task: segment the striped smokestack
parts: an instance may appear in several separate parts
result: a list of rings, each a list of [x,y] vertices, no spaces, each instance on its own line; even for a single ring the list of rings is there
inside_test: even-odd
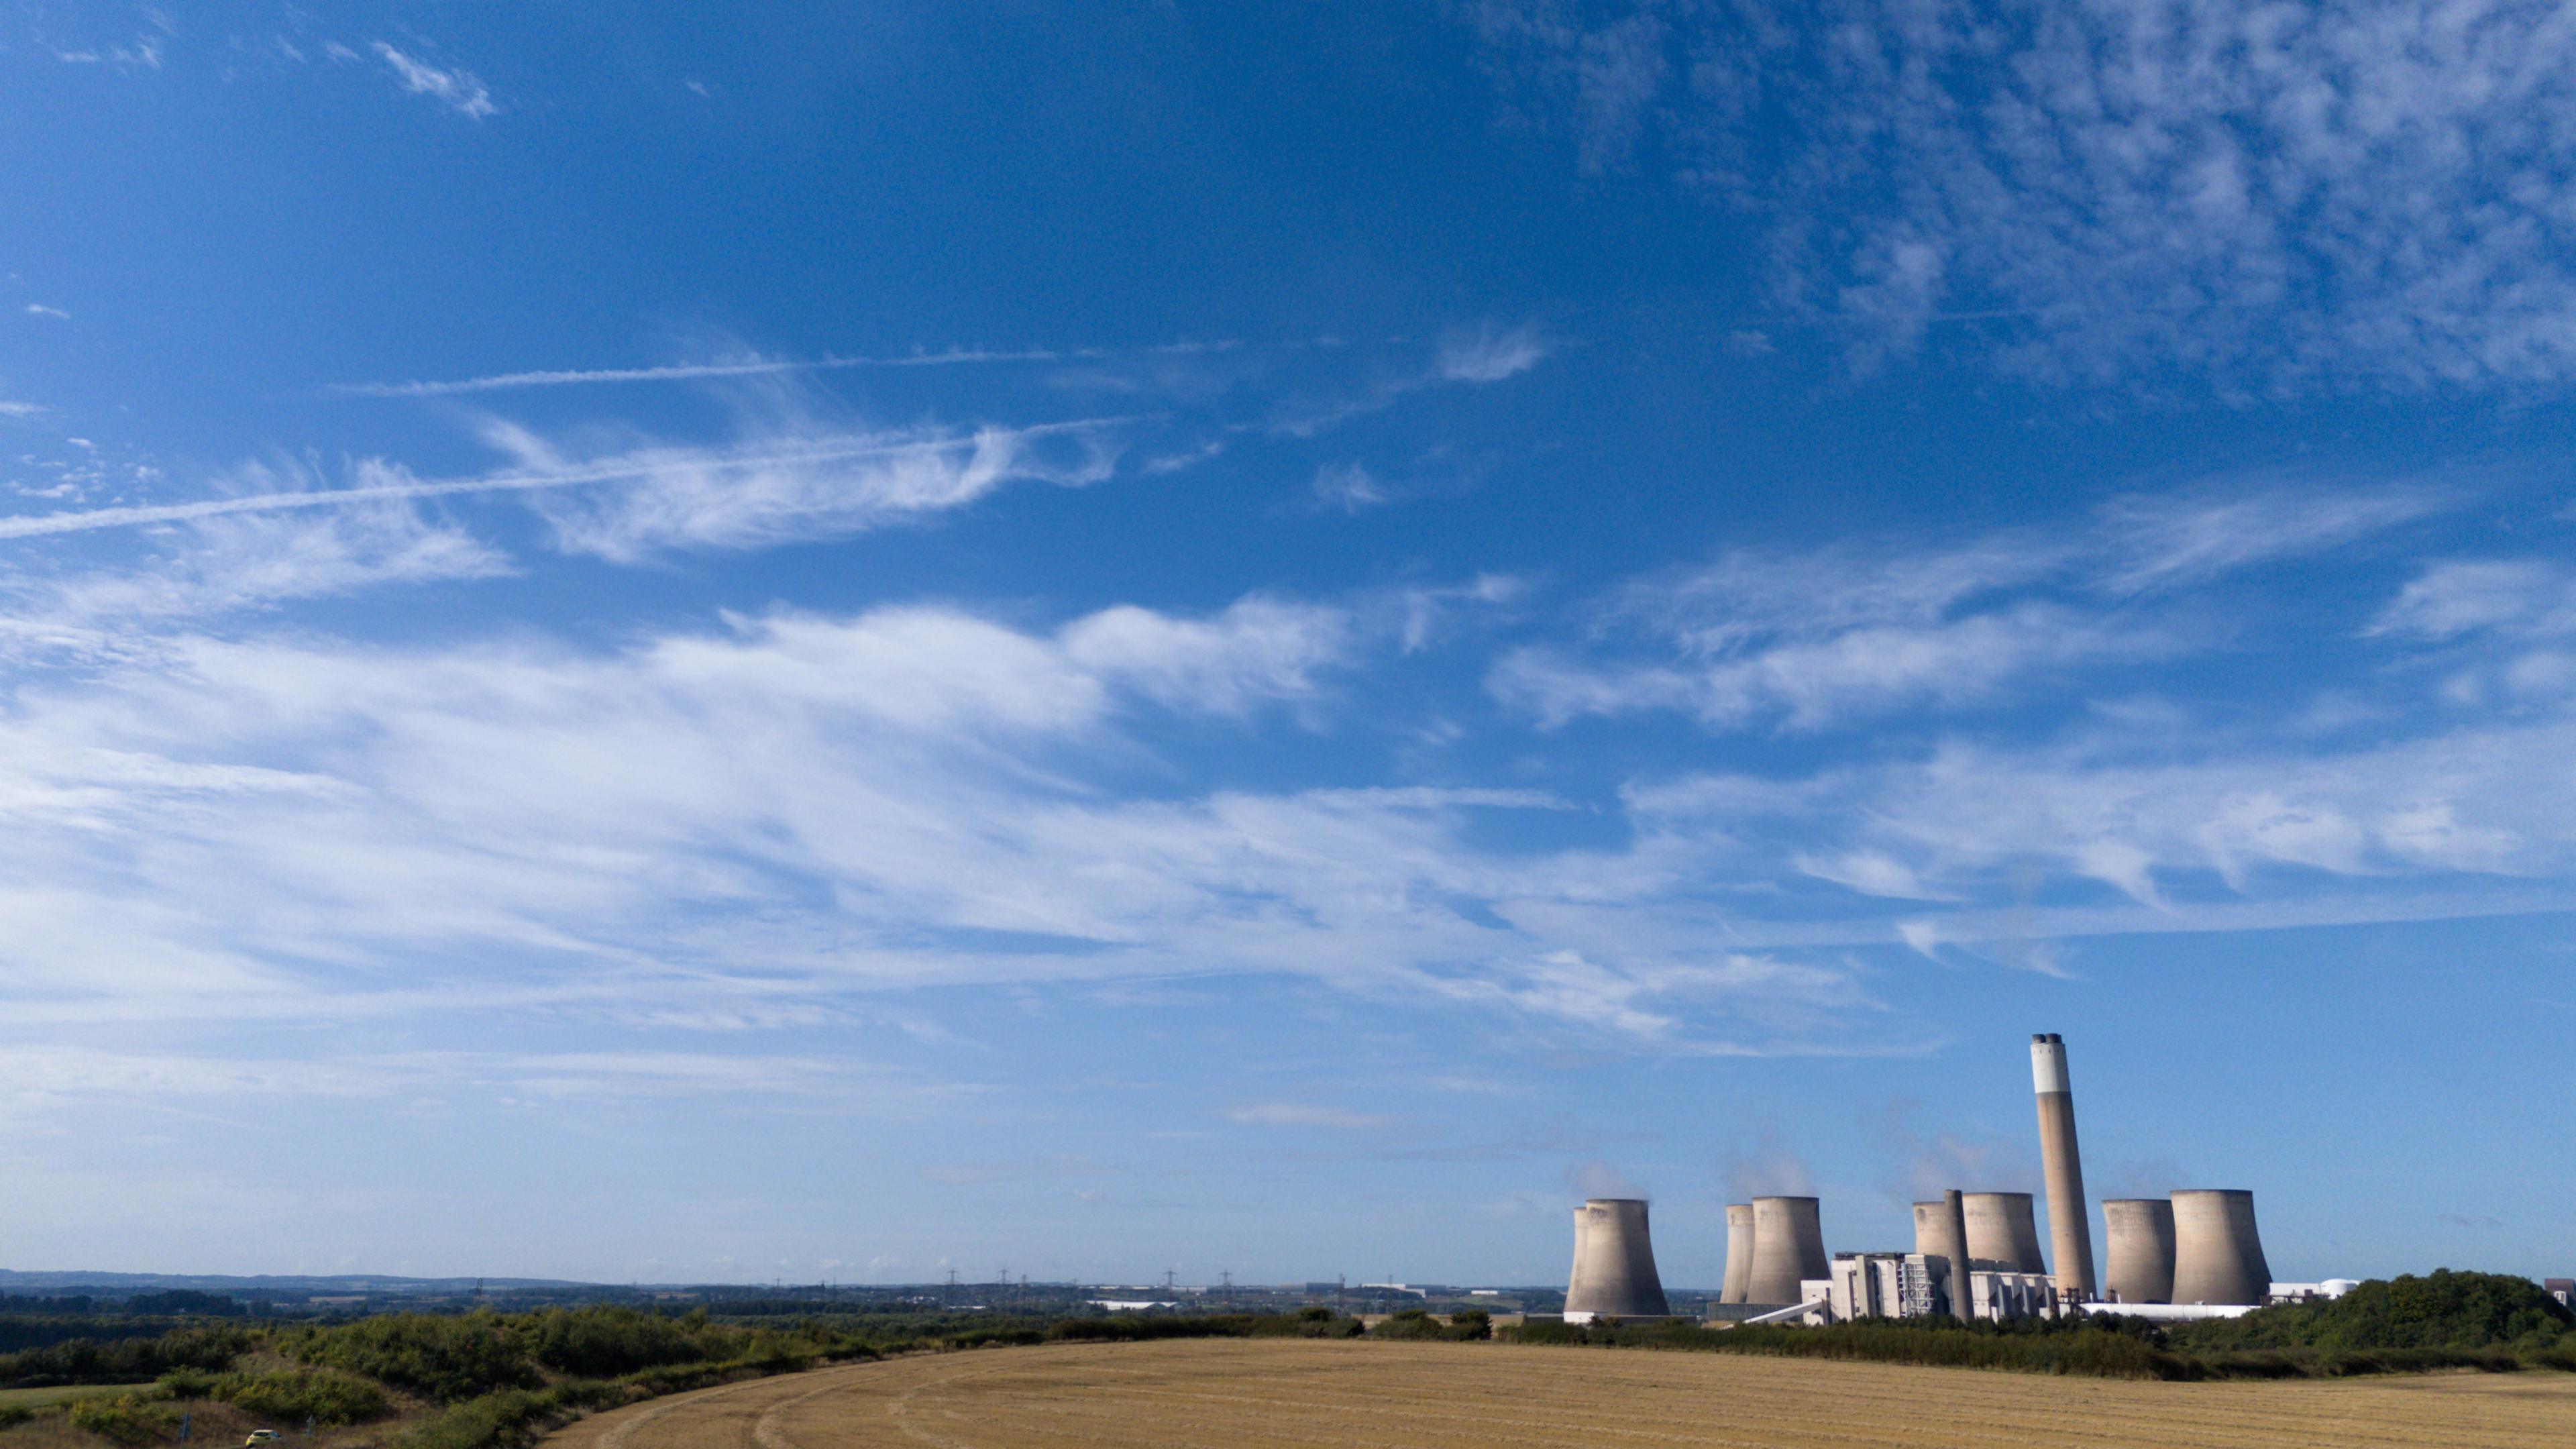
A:
[[[2084,1191],[2065,1047],[2058,1033],[2033,1035],[2031,1051],[2043,1163],[2057,1290],[2089,1300],[2098,1297],[2087,1204]]]

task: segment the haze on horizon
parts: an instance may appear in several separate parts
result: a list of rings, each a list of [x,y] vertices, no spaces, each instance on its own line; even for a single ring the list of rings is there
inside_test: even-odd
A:
[[[525,1275],[599,1281],[1049,1279],[1561,1281],[1578,1196],[1648,1192],[1665,1282],[1717,1282],[1726,1200],[1814,1191],[1836,1250],[1906,1244],[1916,1195],[2037,1185],[2027,1034],[2065,1035],[2093,1197],[2251,1187],[2276,1277],[2567,1269],[2576,989],[2576,524],[2576,32],[2548,7],[2372,0],[2336,7],[1437,0],[1364,7],[940,3],[532,8],[220,0],[186,7],[16,7],[0,15],[0,490],[0,1267],[155,1272]]]

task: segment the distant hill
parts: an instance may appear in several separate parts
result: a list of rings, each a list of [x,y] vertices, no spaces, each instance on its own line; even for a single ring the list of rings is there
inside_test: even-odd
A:
[[[181,1275],[95,1271],[61,1271],[31,1272],[0,1269],[0,1292],[58,1294],[85,1289],[119,1294],[167,1289],[233,1294],[305,1295],[318,1293],[439,1295],[471,1292],[479,1281],[489,1290],[525,1288],[564,1289],[598,1286],[573,1281],[518,1278],[414,1278],[384,1275]]]

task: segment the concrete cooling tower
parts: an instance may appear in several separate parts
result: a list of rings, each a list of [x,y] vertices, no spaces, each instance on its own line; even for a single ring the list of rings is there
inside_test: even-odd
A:
[[[2097,1293],[2087,1204],[2083,1186],[2066,1051],[2058,1033],[2033,1034],[2031,1053],[2045,1185],[2051,1218],[2051,1237],[2057,1269],[2054,1285],[2062,1292],[2092,1299]]]
[[[2176,1238],[2174,1206],[2166,1199],[2107,1199],[2102,1205],[2107,1237],[2106,1290],[2119,1303],[2158,1304],[2171,1302],[2175,1271]]]
[[[2270,1273],[2257,1232],[2250,1190],[2178,1190],[2171,1195],[2174,1253],[2171,1301],[2177,1304],[2260,1304],[2270,1285]]]
[[[2047,1272],[2037,1234],[2031,1193],[1975,1192],[1963,1194],[1963,1207],[1967,1253],[1978,1266],[1993,1265],[2002,1271],[2043,1274]]]
[[[1639,1199],[1591,1199],[1575,1211],[1575,1256],[1564,1310],[1569,1318],[1585,1315],[1625,1318],[1649,1318],[1670,1316],[1653,1257],[1648,1230],[1648,1203]]]
[[[1963,1303],[1969,1286],[1965,1275],[1970,1271],[1962,1193],[1951,1189],[1941,1200],[1913,1203],[1916,1237],[1916,1252],[1943,1264],[1937,1271],[1945,1298],[1941,1310],[1964,1319]]]
[[[1755,1229],[1754,1212],[1750,1204],[1730,1204],[1726,1206],[1727,1242],[1724,1274],[1719,1302],[1723,1304],[1736,1304],[1750,1301],[1747,1296],[1755,1247]]]
[[[1801,1282],[1829,1277],[1830,1266],[1821,1237],[1819,1199],[1812,1197],[1758,1197],[1753,1200],[1754,1250],[1747,1290],[1749,1302],[1782,1305],[1796,1304],[1802,1300]]]

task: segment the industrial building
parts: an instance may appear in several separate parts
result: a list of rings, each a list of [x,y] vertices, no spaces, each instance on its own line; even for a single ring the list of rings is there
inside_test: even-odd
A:
[[[1802,1283],[1827,1277],[1830,1270],[1821,1232],[1819,1199],[1812,1197],[1756,1197],[1751,1204],[1753,1222],[1751,1264],[1746,1289],[1748,1302],[1790,1305],[1803,1301]]]
[[[1575,1250],[1564,1313],[1567,1323],[1589,1323],[1601,1316],[1625,1320],[1671,1316],[1652,1253],[1647,1202],[1641,1199],[1590,1199],[1574,1212]]]
[[[1874,1317],[1908,1317],[1947,1313],[1966,1319],[1996,1321],[2057,1316],[2061,1302],[2049,1274],[1977,1269],[1967,1273],[1964,1291],[1950,1275],[1946,1260],[1922,1253],[1866,1252],[1834,1255],[1829,1277],[1804,1283],[1799,1305],[1747,1321],[1820,1325]]]
[[[2052,1317],[2071,1312],[2115,1312],[2170,1319],[2230,1316],[2265,1304],[2337,1297],[2354,1285],[2345,1278],[2298,1284],[2271,1282],[2249,1190],[2181,1188],[2166,1198],[2116,1198],[2102,1203],[2108,1261],[2098,1280],[2065,1042],[2057,1033],[2035,1033],[2030,1050],[2050,1239],[2044,1252],[2031,1192],[1946,1190],[1939,1199],[1913,1203],[1914,1251],[1826,1254],[1815,1197],[1768,1196],[1726,1206],[1726,1263],[1718,1303],[1761,1309],[1741,1322],[1820,1323],[1937,1314],[1984,1320]],[[1569,1322],[1670,1316],[1648,1243],[1645,1202],[1596,1198],[1576,1212],[1576,1261],[1565,1310]],[[2576,1295],[2576,1284],[2555,1278],[2546,1285],[2563,1303]]]

